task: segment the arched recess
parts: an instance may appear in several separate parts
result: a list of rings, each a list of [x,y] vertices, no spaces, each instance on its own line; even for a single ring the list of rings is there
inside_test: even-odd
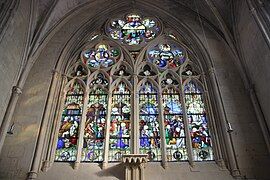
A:
[[[65,54],[66,56],[66,53],[63,53],[63,56]],[[64,64],[63,62],[62,66]],[[58,67],[59,67],[59,66],[58,65]]]

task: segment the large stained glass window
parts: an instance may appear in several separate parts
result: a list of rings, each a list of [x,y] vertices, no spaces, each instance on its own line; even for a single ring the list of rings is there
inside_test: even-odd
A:
[[[150,41],[156,37],[160,30],[157,20],[156,20],[152,18],[142,18],[140,15],[136,14],[128,14],[125,19],[119,19],[111,21],[108,28],[109,35],[114,39],[119,40],[125,44],[130,45],[138,45],[144,42]]]
[[[213,155],[210,135],[209,133],[207,116],[206,115],[205,106],[203,98],[202,89],[195,82],[191,81],[186,84],[184,89],[185,95],[185,100],[187,112],[189,127],[190,135],[191,135],[193,154],[194,161],[213,160]]]
[[[55,154],[55,161],[76,162],[91,162],[98,163],[119,162],[124,154],[147,154],[149,161],[155,162],[202,161],[214,160],[211,139],[208,122],[210,117],[205,104],[205,93],[202,86],[197,85],[203,82],[202,72],[197,63],[191,61],[185,48],[177,41],[176,34],[170,35],[161,35],[160,23],[154,18],[145,18],[136,14],[128,14],[126,18],[113,20],[108,23],[107,37],[103,35],[97,37],[82,49],[79,60],[70,63],[71,67],[67,68],[67,89],[58,137],[57,146]],[[160,41],[149,41],[160,35]],[[149,44],[148,49],[144,49],[146,42]]]
[[[89,95],[89,102],[87,106],[86,122],[85,125],[83,143],[82,157],[82,161],[92,161],[99,162],[103,161],[104,146],[105,130],[106,119],[107,111],[107,92],[100,88],[91,91]]]
[[[180,161],[187,160],[186,139],[184,128],[183,113],[182,106],[180,100],[180,93],[173,88],[170,88],[163,90],[162,98],[163,100],[163,106],[165,133],[166,145],[167,157],[168,161]]]
[[[110,129],[109,155],[109,161],[120,161],[123,154],[130,154],[130,130],[131,106],[130,102],[131,98],[130,90],[127,88],[125,83],[121,82],[114,90],[112,96],[111,112]]]
[[[144,154],[148,154],[148,157],[150,161],[160,161],[161,159],[160,138],[160,131],[158,118],[158,96],[156,88],[149,82],[146,82],[141,88],[139,92],[139,115],[140,145],[140,153]]]
[[[58,161],[75,161],[76,159],[77,153],[78,131],[82,116],[83,102],[84,96],[84,92],[81,86],[78,82],[75,82],[71,84],[66,96],[64,107],[62,114],[61,122],[59,131],[58,135],[58,139],[55,160]]]

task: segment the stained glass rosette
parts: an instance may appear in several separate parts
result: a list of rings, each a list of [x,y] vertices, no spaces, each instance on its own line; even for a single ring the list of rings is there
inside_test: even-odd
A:
[[[180,102],[180,96],[179,92],[178,92],[172,88],[171,88],[164,90],[162,94],[163,104],[164,124],[165,134],[166,145],[167,159],[169,161],[182,161],[187,160],[187,151],[186,146],[184,125],[183,116],[182,106]]]
[[[156,20],[152,18],[142,18],[140,15],[136,14],[128,14],[125,19],[118,19],[111,21],[108,28],[108,32],[111,37],[116,40],[120,40],[123,43],[129,45],[138,45],[144,42],[150,41],[156,37],[160,30],[157,20]]]
[[[185,100],[187,111],[188,121],[189,125],[189,129],[191,137],[193,152],[193,157],[195,161],[213,160],[213,153],[210,134],[209,135],[208,123],[203,96],[201,88],[197,87],[199,86],[192,81],[187,84],[186,85],[184,90],[185,92]]]
[[[75,82],[74,84],[66,94],[65,107],[63,111],[61,121],[60,128],[58,134],[58,138],[55,159],[55,161],[76,161],[77,151],[78,132],[81,119],[84,93],[82,88],[80,87],[79,83]]]
[[[175,44],[171,44],[165,43],[164,44],[160,44],[147,51],[148,60],[153,63],[160,68],[173,68],[178,67],[185,62],[186,58],[186,54],[184,50],[180,47]]]
[[[84,64],[85,64],[90,68],[95,68],[102,67],[104,68],[109,67],[117,62],[120,57],[120,51],[118,48],[109,46],[110,45],[104,44],[99,44],[93,49],[87,49],[82,52],[81,57],[82,60]]]
[[[156,91],[151,83],[146,83],[141,89],[139,93],[139,110],[140,108],[139,117],[140,141],[140,153],[144,154],[148,154],[148,159],[151,161],[161,161],[160,137],[160,129],[158,119],[158,102],[157,91]]]

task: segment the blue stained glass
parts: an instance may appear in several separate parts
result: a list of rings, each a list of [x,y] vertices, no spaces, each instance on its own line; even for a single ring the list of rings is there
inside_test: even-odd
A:
[[[187,83],[184,88],[184,92],[187,93],[202,93],[203,92],[201,88],[192,81],[191,81]]]

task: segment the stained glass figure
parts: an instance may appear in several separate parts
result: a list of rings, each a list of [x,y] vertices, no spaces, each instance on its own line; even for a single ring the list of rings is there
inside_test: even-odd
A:
[[[185,94],[185,99],[188,119],[189,127],[189,129],[191,137],[193,152],[193,156],[195,161],[213,160],[213,152],[211,142],[211,140],[208,127],[208,122],[206,114],[202,91],[200,87],[195,83],[193,81],[189,81],[191,82],[187,83],[184,90]]]
[[[82,154],[82,161],[86,161],[99,162],[103,161],[104,146],[105,126],[107,110],[107,93],[103,90],[99,88],[98,89],[91,91],[89,95],[89,100],[87,108],[86,120],[84,132],[84,136]]]
[[[125,20],[119,19],[111,22],[108,31],[110,35],[113,39],[119,40],[125,44],[130,45],[138,45],[142,43],[144,41],[148,41],[155,38],[160,30],[158,26],[156,20],[147,18],[143,19],[140,15],[134,14],[130,14],[128,15],[127,15]]]
[[[165,135],[166,142],[167,160],[170,161],[182,161],[187,160],[187,154],[185,138],[186,138],[184,128],[183,115],[182,106],[180,102],[180,94],[175,89],[171,88],[167,89],[165,89],[162,94],[163,104],[164,123]]]
[[[130,154],[130,124],[131,108],[130,99],[131,97],[129,89],[127,88],[125,83],[121,82],[116,88],[113,92],[112,97],[112,103],[111,108],[112,106],[111,113],[110,128],[109,155],[109,161],[120,161],[123,154]]]
[[[84,92],[81,86],[78,82],[75,82],[70,88],[67,93],[64,108],[62,115],[60,129],[59,128],[57,147],[56,152],[55,161],[76,161],[77,149],[78,131],[81,120],[83,106],[83,102]]]
[[[108,67],[112,65],[117,62],[120,56],[120,51],[118,48],[112,47],[106,44],[98,44],[95,49],[87,49],[82,52],[82,60],[84,64],[88,65],[88,67],[93,68],[104,67]]]
[[[148,60],[153,63],[157,65],[159,68],[163,68],[167,67],[172,68],[178,67],[185,62],[186,58],[185,54],[182,48],[174,44],[160,44],[156,46],[149,51],[148,52]]]
[[[144,154],[148,154],[148,157],[150,161],[160,161],[161,159],[160,138],[160,132],[158,118],[158,102],[157,91],[150,82],[146,82],[141,88],[139,92],[139,110],[140,108],[139,117],[140,141],[140,153]]]

